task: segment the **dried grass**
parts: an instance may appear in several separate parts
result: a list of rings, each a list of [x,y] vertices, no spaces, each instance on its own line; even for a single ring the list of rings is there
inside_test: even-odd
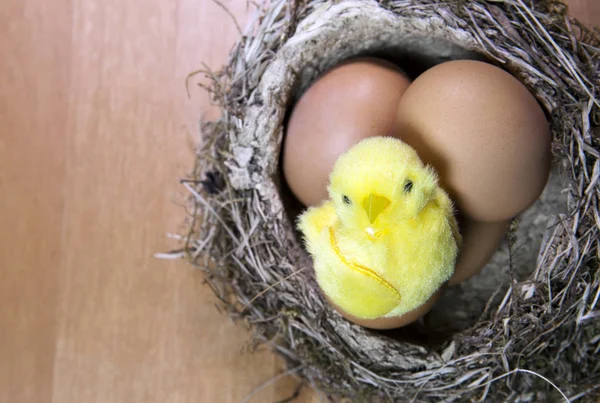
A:
[[[500,0],[489,1],[428,0],[381,0],[377,6],[387,12],[440,29],[439,20],[475,51],[504,66],[529,87],[550,115],[554,137],[553,149],[557,163],[568,175],[568,214],[559,214],[557,224],[545,233],[536,266],[526,281],[512,280],[496,299],[491,298],[475,325],[430,344],[414,343],[406,333],[371,332],[343,321],[325,302],[316,288],[310,264],[293,230],[294,205],[273,166],[278,162],[284,114],[292,99],[278,93],[271,99],[263,99],[258,88],[264,75],[304,19],[323,10],[324,0],[272,1],[261,6],[231,54],[228,65],[220,72],[202,71],[212,82],[207,88],[224,113],[220,120],[203,124],[202,139],[193,176],[182,183],[190,193],[190,225],[181,254],[207,273],[208,282],[230,316],[246,321],[254,330],[254,344],[267,344],[287,360],[290,369],[327,394],[365,400],[458,401],[515,401],[592,400],[600,391],[600,296],[599,247],[600,110],[598,96],[600,85],[600,53],[598,35],[569,19],[564,4],[550,1]],[[268,142],[262,144],[251,130],[252,110],[268,107],[270,101],[277,103],[273,117],[279,128]],[[306,84],[299,70],[289,77],[295,88]],[[314,66],[310,78],[327,66]]]

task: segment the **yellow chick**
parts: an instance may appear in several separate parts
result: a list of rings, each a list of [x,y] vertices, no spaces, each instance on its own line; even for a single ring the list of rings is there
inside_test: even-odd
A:
[[[298,226],[304,237],[308,252],[312,255],[318,283],[328,298],[342,310],[360,319],[390,318],[404,314],[424,304],[453,275],[460,237],[450,198],[439,186],[435,172],[422,163],[414,149],[397,139],[389,137],[372,137],[361,141],[338,159],[330,176],[328,191],[330,199],[319,206],[310,208],[300,216]]]

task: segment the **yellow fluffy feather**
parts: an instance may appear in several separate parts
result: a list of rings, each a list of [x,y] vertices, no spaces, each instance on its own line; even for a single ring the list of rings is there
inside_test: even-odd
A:
[[[307,249],[313,258],[317,281],[328,298],[341,309],[357,318],[368,319],[399,316],[420,306],[453,275],[460,238],[450,199],[438,185],[437,177],[433,170],[423,165],[413,148],[397,139],[388,137],[374,137],[361,141],[338,159],[330,176],[329,199],[320,206],[310,208],[300,217],[298,226],[304,236]]]

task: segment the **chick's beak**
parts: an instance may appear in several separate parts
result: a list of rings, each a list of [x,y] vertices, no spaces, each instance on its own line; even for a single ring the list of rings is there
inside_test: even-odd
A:
[[[366,212],[370,223],[373,224],[376,219],[382,211],[383,212],[392,202],[386,197],[371,193],[363,201],[362,206]]]

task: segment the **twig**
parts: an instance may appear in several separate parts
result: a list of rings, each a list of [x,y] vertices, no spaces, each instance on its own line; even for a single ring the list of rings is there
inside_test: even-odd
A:
[[[267,381],[253,389],[240,403],[249,403],[252,399],[257,394],[264,389],[276,383],[282,379],[300,371],[304,368],[303,364],[292,369],[286,371],[280,374],[273,377]]]

